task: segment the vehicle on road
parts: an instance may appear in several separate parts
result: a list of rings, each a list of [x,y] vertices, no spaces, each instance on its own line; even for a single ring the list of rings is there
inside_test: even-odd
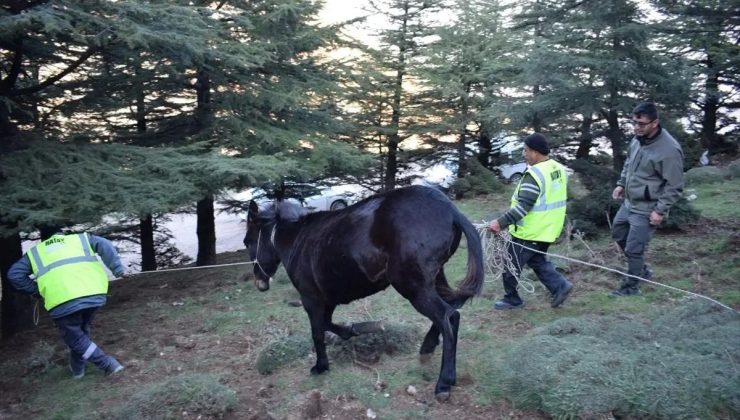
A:
[[[307,183],[284,183],[284,199],[298,204],[312,212],[317,211],[330,211],[342,209],[355,202],[359,196],[357,187],[353,185],[342,185],[330,187],[319,186]],[[231,196],[241,201],[255,200],[261,206],[268,203],[276,198],[275,190],[271,188],[253,188]]]
[[[526,171],[528,166],[526,162],[521,162],[517,163],[513,163],[503,164],[496,167],[500,174],[503,179],[508,183],[518,183],[521,178]]]

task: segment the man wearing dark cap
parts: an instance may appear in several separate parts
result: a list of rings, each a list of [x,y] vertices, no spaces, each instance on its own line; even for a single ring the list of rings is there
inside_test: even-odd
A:
[[[511,207],[504,215],[490,223],[489,229],[496,234],[508,226],[513,240],[507,246],[508,254],[515,268],[515,273],[505,269],[503,274],[504,298],[496,302],[494,308],[500,310],[522,307],[524,303],[517,291],[518,279],[522,267],[526,265],[533,269],[539,279],[551,294],[551,305],[554,309],[564,302],[573,288],[572,283],[559,273],[545,255],[549,247],[559,236],[564,226],[567,197],[567,174],[563,166],[549,157],[550,150],[546,136],[535,132],[524,139],[524,157],[529,166],[513,193]]]
[[[108,277],[97,255],[116,277],[122,277],[125,271],[118,254],[112,243],[101,237],[85,233],[64,235],[61,226],[43,226],[40,230],[41,241],[26,252],[24,256],[11,266],[8,272],[8,281],[15,288],[22,292],[43,297],[45,308],[56,325],[62,338],[70,350],[69,366],[74,379],[81,379],[85,374],[86,363],[91,362],[102,370],[105,375],[119,374],[124,368],[116,359],[102,351],[90,338],[90,327],[96,311],[107,302]]]
[[[664,219],[673,205],[680,199],[683,191],[683,152],[680,145],[669,132],[661,127],[657,109],[653,103],[643,102],[635,107],[632,114],[632,122],[635,136],[629,145],[627,157],[619,180],[612,194],[614,200],[625,198],[614,219],[612,226],[612,236],[626,256],[628,265],[628,275],[624,277],[621,286],[610,294],[614,297],[625,297],[639,294],[639,278],[649,280],[653,273],[645,263],[645,251],[655,229]]]

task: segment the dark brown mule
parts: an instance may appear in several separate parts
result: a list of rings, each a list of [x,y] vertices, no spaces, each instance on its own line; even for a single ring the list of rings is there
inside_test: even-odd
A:
[[[342,210],[307,214],[298,205],[280,201],[271,208],[260,211],[254,202],[250,203],[245,243],[254,262],[254,272],[258,288],[263,291],[269,289],[269,281],[282,261],[293,284],[298,291],[309,318],[317,360],[310,372],[317,374],[327,371],[329,365],[324,339],[326,329],[346,340],[358,333],[353,328],[332,323],[332,315],[336,306],[371,295],[391,285],[418,310],[433,322],[421,345],[420,354],[432,353],[442,337],[443,349],[441,370],[435,389],[438,400],[446,400],[456,380],[456,349],[460,315],[457,309],[469,298],[480,293],[484,280],[484,272],[480,240],[474,227],[441,192],[429,187],[413,186],[375,195]],[[457,249],[463,232],[466,236],[468,253],[467,274],[457,290],[450,289],[442,267]]]

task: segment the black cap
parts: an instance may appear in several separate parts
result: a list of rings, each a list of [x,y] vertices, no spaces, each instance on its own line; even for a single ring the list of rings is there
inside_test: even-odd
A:
[[[58,233],[62,233],[63,226],[55,224],[47,224],[43,225],[39,228],[41,240],[45,240]]]
[[[550,151],[546,137],[540,133],[533,133],[524,139],[525,144],[531,149],[536,151],[544,155],[548,155]]]

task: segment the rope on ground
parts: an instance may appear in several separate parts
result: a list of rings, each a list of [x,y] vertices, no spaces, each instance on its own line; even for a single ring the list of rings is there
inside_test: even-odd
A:
[[[135,276],[147,274],[152,274],[166,272],[183,271],[190,270],[207,269],[224,267],[240,265],[255,264],[252,260],[248,262],[244,262],[232,263],[213,265],[200,266],[188,267],[183,267],[164,269],[160,269],[152,271],[144,271],[137,273],[126,274],[125,276],[117,278],[118,279],[129,278]]]
[[[682,289],[637,276],[631,275],[627,273],[601,265],[592,263],[561,255],[550,253],[544,253],[536,249],[531,248],[521,244],[516,245],[526,249],[549,256],[613,272],[625,276],[630,276],[644,282],[663,287],[689,295],[704,299],[731,311],[738,313],[740,312],[729,306],[707,296]],[[486,266],[488,269],[489,265],[488,260],[496,260],[502,258],[500,254],[506,254],[506,244],[512,240],[509,232],[503,231],[498,235],[493,235],[487,228],[488,224],[484,222],[483,224],[476,224],[475,226],[481,234],[482,242],[490,241],[485,236],[500,236],[499,242],[503,242],[504,246],[498,245],[494,247],[488,247],[484,246],[486,261]],[[499,262],[493,262],[492,266],[498,266]],[[499,254],[492,254],[494,252]]]

